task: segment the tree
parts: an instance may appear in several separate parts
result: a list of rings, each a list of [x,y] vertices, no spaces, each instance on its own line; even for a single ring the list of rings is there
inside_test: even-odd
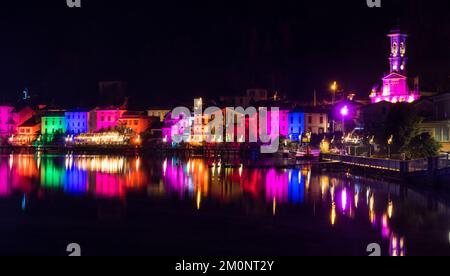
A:
[[[440,144],[436,141],[427,133],[422,133],[420,126],[423,120],[419,115],[413,104],[400,103],[391,105],[386,117],[382,120],[375,123],[365,122],[369,123],[366,129],[368,136],[375,136],[375,142],[387,153],[387,145],[389,137],[393,136],[393,143],[390,147],[391,153],[405,153],[407,158],[413,159],[418,158],[423,158],[435,156],[439,153],[440,148]]]
[[[434,139],[429,133],[422,133],[411,139],[411,140],[407,145],[402,148],[408,158],[413,159],[424,158],[429,157],[438,156],[441,148],[441,144]]]
[[[404,103],[394,105],[390,111],[386,119],[385,128],[383,135],[383,140],[382,145],[387,143],[387,141],[392,134],[394,138],[393,144],[391,148],[392,152],[404,152],[404,148],[407,147],[412,140],[414,138],[420,134],[420,125],[423,120],[418,114],[412,105]]]

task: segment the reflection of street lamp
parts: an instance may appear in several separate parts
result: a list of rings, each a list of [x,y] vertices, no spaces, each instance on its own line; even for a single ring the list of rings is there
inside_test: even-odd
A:
[[[342,117],[342,125],[343,133],[345,136],[345,117],[348,116],[349,112],[349,109],[347,105],[341,108],[340,113]]]
[[[391,157],[391,146],[393,143],[394,136],[392,135],[391,135],[388,140],[388,156],[390,160]]]

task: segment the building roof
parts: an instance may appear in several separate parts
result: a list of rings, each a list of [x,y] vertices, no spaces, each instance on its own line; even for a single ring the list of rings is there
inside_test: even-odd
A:
[[[310,113],[327,114],[328,112],[328,110],[324,108],[304,107],[299,107],[294,109],[293,109],[288,113]]]
[[[89,111],[90,110],[79,108],[75,108],[77,109],[69,109],[64,112],[66,113],[88,113]]]
[[[41,123],[41,121],[40,117],[34,116],[36,117],[33,117],[25,122],[21,125],[18,127],[32,127],[37,125]]]
[[[44,112],[42,116],[43,118],[46,117],[65,117],[65,112],[63,111],[48,111]]]
[[[384,77],[383,80],[396,79],[407,79],[407,77],[398,73],[394,72]]]
[[[128,111],[123,114],[121,119],[134,118],[149,118],[146,112],[138,111]]]

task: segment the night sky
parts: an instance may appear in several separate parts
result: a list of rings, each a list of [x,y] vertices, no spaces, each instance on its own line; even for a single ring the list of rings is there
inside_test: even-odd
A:
[[[131,103],[143,105],[169,105],[177,101],[200,96],[214,98],[221,95],[239,95],[252,86],[278,90],[296,100],[310,99],[315,88],[324,96],[331,81],[338,80],[345,90],[355,90],[362,98],[367,96],[373,84],[378,82],[388,68],[388,47],[387,32],[399,23],[411,35],[409,41],[409,77],[420,75],[423,90],[450,91],[450,0],[383,0],[383,9],[368,9],[366,0],[316,1],[214,1],[188,1],[84,0],[82,9],[68,9],[64,0],[27,1],[17,0],[10,4],[3,3],[0,12],[0,100],[13,102],[20,96],[24,87],[29,87],[32,93],[53,104],[94,105],[97,99],[97,82],[101,80],[124,80],[128,82],[128,92]]]

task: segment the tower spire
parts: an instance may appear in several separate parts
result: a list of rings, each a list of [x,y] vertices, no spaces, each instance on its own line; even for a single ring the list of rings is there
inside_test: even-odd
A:
[[[400,27],[392,29],[388,36],[390,39],[390,55],[389,59],[390,67],[390,73],[398,73],[406,76],[407,72],[407,62],[408,60],[406,51],[407,49],[406,44],[408,35],[401,31]]]

